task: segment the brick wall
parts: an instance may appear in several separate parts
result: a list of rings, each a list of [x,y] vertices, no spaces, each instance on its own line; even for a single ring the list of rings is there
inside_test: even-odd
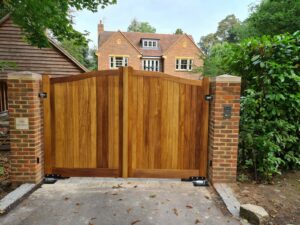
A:
[[[10,117],[10,133],[11,155],[11,182],[20,183],[28,182],[37,183],[41,182],[43,176],[42,163],[42,147],[43,149],[42,140],[43,140],[42,133],[42,104],[41,100],[38,96],[38,94],[41,90],[41,77],[40,75],[27,72],[17,72],[8,75],[7,85],[8,83],[8,105]],[[17,118],[28,118],[28,129],[23,129],[16,128],[16,122]]]
[[[192,42],[188,37],[184,36],[184,37],[177,41],[177,43],[170,48],[165,54],[166,58],[164,60],[164,73],[165,73],[178,76],[190,78],[195,78],[199,79],[200,74],[193,73],[188,71],[176,71],[176,57],[182,57],[180,58],[186,57],[190,58],[191,57],[193,61],[193,67],[199,67],[203,65],[203,61],[200,57],[200,53],[198,48]]]
[[[236,77],[227,75],[222,75],[211,80],[210,89],[211,96],[213,94],[213,99],[210,104],[209,134],[209,159],[211,162],[208,170],[210,179],[213,183],[222,182],[232,182],[236,181],[237,165],[238,144],[240,109],[240,84],[241,80],[240,77]],[[224,106],[232,106],[232,114],[231,118],[224,118]]]
[[[127,55],[128,57],[128,62],[129,66],[131,66],[136,69],[141,69],[141,64],[139,52],[136,49],[118,32],[108,39],[99,50],[98,55],[98,70],[106,70],[110,69],[109,60],[109,55]]]

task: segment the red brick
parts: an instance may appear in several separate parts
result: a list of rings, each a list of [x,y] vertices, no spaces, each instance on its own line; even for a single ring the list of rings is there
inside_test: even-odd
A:
[[[212,95],[214,96],[214,100],[210,103],[209,140],[209,160],[212,160],[212,166],[210,167],[208,172],[210,180],[214,183],[219,182],[233,182],[236,180],[237,160],[238,134],[239,133],[240,91],[240,83],[221,82],[215,81],[217,82],[211,82],[210,90]],[[223,119],[223,110],[224,105],[228,105],[232,106],[232,117],[229,119]]]
[[[36,158],[41,156],[41,148],[40,137],[42,137],[42,131],[41,127],[42,117],[42,106],[41,102],[38,98],[38,94],[41,90],[41,84],[40,80],[17,80],[7,79],[9,97],[8,106],[10,112],[10,120],[11,164],[11,181],[20,183],[29,182],[39,183],[43,177],[41,167],[41,163],[37,165]],[[29,130],[16,130],[15,125],[15,117],[29,117]]]

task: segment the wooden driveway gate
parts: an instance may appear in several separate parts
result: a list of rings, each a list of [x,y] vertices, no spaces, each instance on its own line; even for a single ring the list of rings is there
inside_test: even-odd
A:
[[[207,176],[208,104],[203,97],[209,93],[209,82],[207,78],[200,80],[193,80],[171,76],[163,73],[140,71],[125,67],[118,70],[100,71],[91,72],[76,76],[62,77],[55,77],[43,76],[43,91],[47,93],[44,103],[45,174],[59,174],[65,176],[81,176],[144,177],[175,178],[200,175]]]

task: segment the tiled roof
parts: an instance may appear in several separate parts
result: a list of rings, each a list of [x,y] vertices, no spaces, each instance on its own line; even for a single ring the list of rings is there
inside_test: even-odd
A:
[[[183,36],[185,36],[185,34],[182,35],[168,34],[144,33],[138,32],[125,32],[117,31],[123,34],[131,43],[137,50],[141,52],[143,56],[162,56],[166,50],[170,47],[179,39]],[[158,50],[141,48],[140,40],[144,38],[147,39],[159,39],[159,48]],[[118,32],[104,31],[100,33],[100,40],[99,45],[100,47],[114,34]],[[191,37],[189,36],[191,39],[193,41]]]

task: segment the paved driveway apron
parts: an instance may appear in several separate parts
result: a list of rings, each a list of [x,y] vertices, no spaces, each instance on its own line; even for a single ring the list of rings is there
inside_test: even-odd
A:
[[[131,179],[79,178],[71,178],[64,180],[60,180],[54,184],[45,184],[31,195],[18,206],[6,215],[0,217],[0,224],[11,225],[135,225],[184,225],[201,224],[214,225],[241,224],[229,215],[224,215],[216,203],[216,197],[211,188],[203,187],[193,187],[191,183],[185,183],[175,180]]]

